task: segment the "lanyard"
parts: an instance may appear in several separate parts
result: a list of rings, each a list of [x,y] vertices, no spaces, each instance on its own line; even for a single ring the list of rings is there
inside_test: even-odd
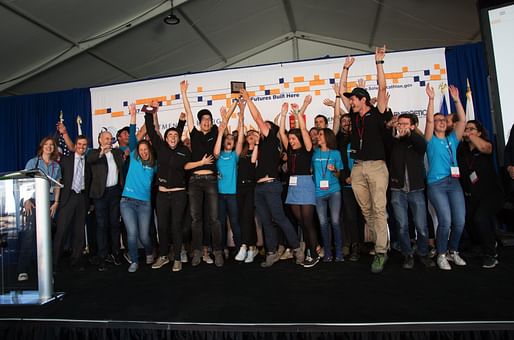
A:
[[[55,163],[52,161],[50,161],[47,167],[46,164],[43,160],[43,163],[46,167],[46,169],[49,173],[46,174],[53,179],[55,179],[54,177],[55,167]],[[42,158],[38,157],[36,165],[36,168],[40,169],[39,168],[39,163],[41,159]],[[51,172],[50,173],[50,168],[51,168]],[[40,170],[45,170],[43,169],[42,169]]]
[[[331,151],[329,150],[327,159],[324,167],[323,165],[322,156],[322,152],[320,149],[320,155],[319,160],[321,164],[322,177],[325,178],[328,167],[328,166],[330,159],[330,155]]]
[[[453,151],[451,147],[451,143],[449,141],[447,137],[445,138],[447,143],[449,156],[450,156],[451,165],[452,165],[453,167],[454,163]]]

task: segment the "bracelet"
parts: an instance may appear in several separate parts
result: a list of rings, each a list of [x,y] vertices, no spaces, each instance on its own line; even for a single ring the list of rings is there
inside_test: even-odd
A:
[[[340,95],[336,95],[336,98],[341,98],[341,96]]]
[[[349,70],[349,67],[343,66],[343,70]]]
[[[378,60],[377,62],[376,60],[376,65],[380,64],[384,64],[384,60]]]

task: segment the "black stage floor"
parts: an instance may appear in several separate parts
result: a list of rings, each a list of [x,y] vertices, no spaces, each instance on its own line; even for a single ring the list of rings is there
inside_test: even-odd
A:
[[[67,293],[63,299],[43,306],[0,306],[0,328],[8,323],[36,323],[72,321],[76,324],[86,325],[94,321],[131,325],[155,327],[192,324],[216,326],[259,325],[272,324],[276,326],[292,324],[296,330],[313,327],[335,327],[339,325],[357,327],[387,327],[391,330],[425,328],[499,329],[511,330],[498,338],[514,337],[514,248],[500,249],[500,264],[494,269],[483,269],[479,258],[468,258],[468,267],[457,267],[447,272],[435,268],[427,269],[417,262],[413,270],[401,269],[401,257],[398,253],[391,255],[383,273],[376,275],[369,271],[372,256],[363,256],[359,262],[321,263],[309,270],[293,264],[292,260],[281,261],[269,269],[260,268],[259,263],[243,264],[229,260],[222,269],[203,263],[194,269],[187,263],[181,272],[173,273],[169,265],[155,271],[145,265],[133,274],[127,272],[127,264],[117,267],[111,266],[107,272],[98,272],[93,266],[80,273],[65,270],[55,276],[55,290]]]

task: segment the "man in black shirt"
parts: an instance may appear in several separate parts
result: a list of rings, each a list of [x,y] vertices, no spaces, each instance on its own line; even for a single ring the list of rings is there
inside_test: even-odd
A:
[[[388,172],[385,160],[385,150],[383,138],[386,129],[385,124],[391,115],[387,108],[388,98],[386,90],[386,82],[383,66],[386,46],[376,49],[375,58],[377,70],[378,93],[376,108],[371,104],[369,92],[362,88],[354,88],[352,92],[346,92],[348,71],[353,63],[353,59],[347,59],[343,68],[340,81],[340,92],[344,103],[350,113],[352,119],[351,156],[355,161],[351,174],[352,189],[375,240],[375,255],[371,268],[372,273],[381,273],[387,259],[388,239],[386,212],[386,194],[388,183]]]
[[[266,261],[261,263],[261,267],[270,267],[280,259],[277,250],[278,243],[277,234],[273,221],[281,228],[288,243],[294,250],[297,264],[303,264],[304,260],[304,253],[300,247],[299,240],[294,227],[286,216],[283,208],[281,195],[282,191],[282,185],[279,179],[278,171],[280,160],[280,142],[277,136],[279,130],[278,126],[268,121],[264,121],[262,116],[249,95],[245,90],[241,90],[241,94],[243,98],[247,103],[253,118],[260,130],[261,136],[260,142],[255,144],[254,152],[258,152],[257,160],[256,175],[257,183],[255,191],[255,203],[257,216],[262,224],[265,236],[266,250],[267,250]]]
[[[200,263],[202,255],[201,249],[203,234],[203,218],[204,204],[207,206],[208,220],[210,227],[216,266],[221,267],[224,263],[222,252],[223,248],[222,241],[221,225],[218,219],[218,199],[217,170],[213,155],[213,151],[218,133],[217,125],[213,125],[212,115],[209,110],[203,109],[198,112],[197,117],[200,123],[198,128],[195,127],[194,120],[187,94],[188,83],[184,80],[180,84],[182,98],[186,114],[187,124],[190,135],[192,156],[191,161],[193,164],[188,167],[192,172],[189,182],[188,193],[190,201],[190,205],[192,221],[192,245],[194,253],[191,265],[196,266]],[[235,108],[237,102],[234,102],[228,113],[229,118]]]

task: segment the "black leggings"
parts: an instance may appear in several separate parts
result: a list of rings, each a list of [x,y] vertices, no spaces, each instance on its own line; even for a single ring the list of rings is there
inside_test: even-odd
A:
[[[310,251],[310,255],[313,257],[317,257],[316,248],[318,244],[317,236],[317,232],[314,225],[314,215],[315,205],[290,205],[290,207],[297,224],[301,226],[303,232],[307,247]]]
[[[239,217],[241,229],[241,238],[242,244],[246,244],[248,246],[255,246],[257,240],[255,220],[255,184],[247,185],[239,184],[237,190],[237,201],[239,212]]]

